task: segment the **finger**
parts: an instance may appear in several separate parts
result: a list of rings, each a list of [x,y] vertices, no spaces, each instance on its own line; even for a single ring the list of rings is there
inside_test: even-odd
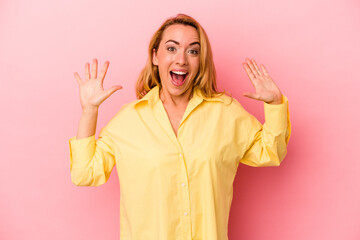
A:
[[[269,76],[269,75],[264,65],[262,63],[261,67],[263,71],[265,76]]]
[[[109,67],[109,61],[106,61],[103,66],[99,76],[99,78],[101,81],[102,83],[106,75],[108,67]]]
[[[78,84],[81,85],[82,83],[82,81],[78,73],[76,72],[75,71],[74,75],[76,79]]]
[[[256,93],[252,93],[246,92],[242,94],[244,95],[243,96],[253,99],[258,100],[260,100],[260,95]]]
[[[85,65],[85,78],[86,80],[90,79],[90,72],[89,74],[90,70],[90,65],[91,64],[87,63]]]
[[[111,96],[115,91],[122,89],[122,86],[120,85],[116,85],[114,86],[109,89],[105,91],[106,97],[107,98]]]
[[[243,65],[249,78],[250,78],[250,80],[253,86],[255,87],[255,82],[253,82],[257,79],[256,78],[252,71],[248,65],[247,63],[243,63]]]
[[[98,62],[96,58],[95,59],[94,57],[92,66],[91,71],[91,79],[96,79],[97,77],[97,72]]]
[[[246,58],[246,62],[247,62],[251,70],[255,77],[259,76],[259,74],[256,69],[254,65],[250,59]]]
[[[260,75],[261,75],[261,72],[258,66],[257,65],[256,61],[253,59],[251,60],[255,68],[257,73]]]

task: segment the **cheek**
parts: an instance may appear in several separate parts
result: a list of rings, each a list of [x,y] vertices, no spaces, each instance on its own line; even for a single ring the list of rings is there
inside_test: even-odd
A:
[[[171,60],[172,56],[173,55],[167,54],[167,53],[163,51],[159,51],[158,54],[158,59],[159,63],[165,64]]]
[[[192,64],[193,67],[192,67],[194,71],[194,72],[198,72],[199,71],[200,63],[198,59],[196,60],[195,58]]]
[[[166,72],[167,70],[168,69],[171,62],[171,58],[168,56],[164,56],[160,58],[159,57],[158,65],[160,69],[164,69]]]
[[[158,67],[160,71],[164,71],[165,67],[166,69],[167,62],[166,57],[160,54],[158,56]]]

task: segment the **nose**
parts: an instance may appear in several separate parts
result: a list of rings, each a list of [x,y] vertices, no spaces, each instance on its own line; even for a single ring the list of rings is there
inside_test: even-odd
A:
[[[178,51],[176,55],[176,63],[182,66],[183,65],[187,65],[187,56],[185,52],[186,51]]]

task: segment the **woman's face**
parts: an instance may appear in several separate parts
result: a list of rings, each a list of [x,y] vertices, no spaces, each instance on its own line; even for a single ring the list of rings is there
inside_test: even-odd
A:
[[[153,49],[153,64],[158,66],[159,73],[163,91],[167,92],[163,94],[174,96],[172,97],[180,97],[192,91],[193,82],[199,70],[200,60],[200,46],[198,33],[194,27],[177,24],[167,27],[163,33],[162,39],[156,53]]]

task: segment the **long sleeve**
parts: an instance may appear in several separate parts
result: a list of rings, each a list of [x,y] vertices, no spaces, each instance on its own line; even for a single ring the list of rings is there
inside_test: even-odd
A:
[[[289,141],[291,133],[291,126],[288,105],[288,100],[283,94],[282,102],[281,104],[273,105],[265,103],[264,102],[265,122],[263,126],[255,117],[251,118],[252,134],[252,140],[249,145],[247,150],[240,162],[247,165],[256,167],[275,166],[279,166],[287,152],[287,145]]]
[[[98,186],[104,184],[108,179],[115,164],[115,161],[113,145],[113,141],[104,128],[101,131],[97,140],[95,139],[95,135],[86,138],[76,139],[76,136],[69,139],[70,155],[70,163],[71,179],[74,184],[78,186]]]

